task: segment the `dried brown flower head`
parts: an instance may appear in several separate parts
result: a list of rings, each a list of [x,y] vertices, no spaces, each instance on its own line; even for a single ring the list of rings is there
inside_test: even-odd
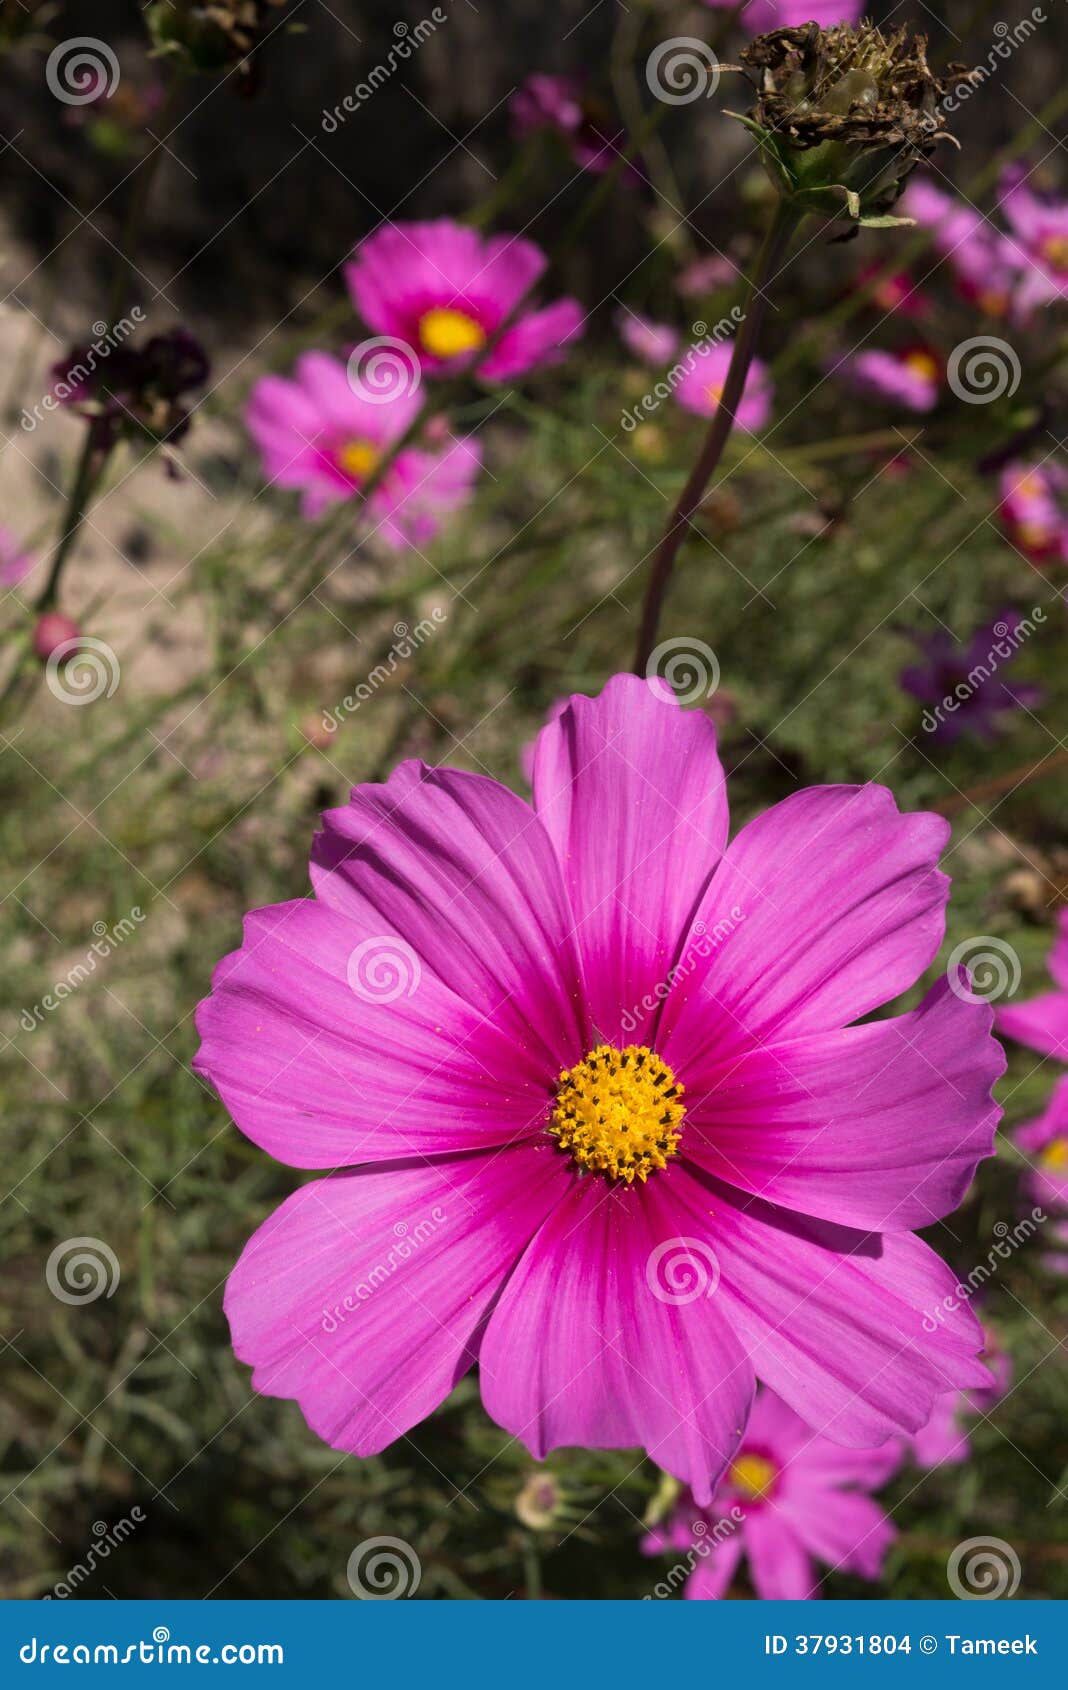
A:
[[[798,209],[880,223],[900,220],[885,217],[917,162],[929,155],[939,141],[950,140],[941,104],[947,92],[975,74],[956,64],[939,75],[928,65],[926,37],[902,27],[886,33],[867,23],[823,29],[813,23],[762,34],[741,52],[741,67],[756,89],[756,102],[743,121],[759,139],[764,158],[780,192],[797,201]]]

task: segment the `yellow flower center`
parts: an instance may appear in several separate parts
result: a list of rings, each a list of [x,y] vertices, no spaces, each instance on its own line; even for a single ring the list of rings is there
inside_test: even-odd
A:
[[[904,361],[907,367],[912,371],[925,379],[932,380],[936,379],[938,375],[938,366],[934,358],[928,353],[922,350],[913,350],[907,354]]]
[[[1003,290],[985,290],[980,293],[978,303],[985,314],[992,316],[1000,316],[1004,314],[1008,305],[1008,297]]]
[[[481,348],[487,337],[481,325],[467,313],[453,308],[435,307],[425,313],[419,321],[419,334],[424,348],[435,357],[446,359]]]
[[[598,1045],[578,1065],[561,1073],[557,1086],[556,1103],[549,1130],[580,1167],[632,1185],[636,1178],[644,1183],[651,1171],[664,1168],[676,1154],[684,1108],[679,1100],[683,1089],[666,1063],[647,1047],[631,1045],[621,1050],[608,1045]]]
[[[343,471],[358,481],[369,478],[374,472],[380,460],[380,451],[370,442],[363,439],[353,439],[346,443],[337,454],[337,461]]]
[[[1040,1161],[1043,1166],[1058,1170],[1068,1168],[1068,1137],[1059,1137],[1052,1140],[1043,1150],[1040,1157]]]
[[[713,405],[717,406],[721,403],[724,388],[724,384],[719,382],[713,382],[706,387],[706,397]]]
[[[1043,254],[1055,268],[1068,270],[1068,236],[1062,235],[1054,235],[1046,238],[1042,244]]]
[[[1043,496],[1045,490],[1043,481],[1035,470],[1022,475],[1012,490],[1016,494],[1029,498],[1037,498]]]
[[[777,1477],[777,1469],[772,1461],[756,1453],[743,1453],[730,1465],[729,1476],[736,1488],[745,1496],[752,1500],[760,1500],[765,1496]]]

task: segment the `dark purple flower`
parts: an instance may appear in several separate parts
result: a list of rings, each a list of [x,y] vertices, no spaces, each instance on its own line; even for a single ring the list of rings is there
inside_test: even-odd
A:
[[[148,437],[154,441],[175,445],[189,428],[190,414],[183,396],[204,384],[210,373],[210,363],[198,340],[186,330],[180,327],[150,338],[141,348],[110,347],[106,338],[91,345],[76,347],[52,368],[53,396],[89,421],[97,448],[107,451],[121,437]]]
[[[1012,661],[1035,628],[1033,620],[1011,609],[1002,611],[992,622],[977,629],[967,642],[957,642],[949,632],[941,629],[930,635],[912,635],[925,661],[903,669],[900,678],[901,687],[926,706],[921,727],[938,743],[949,744],[967,734],[989,742],[1001,732],[998,717],[1007,711],[1037,706],[1045,697],[1040,688],[1026,683],[1007,685],[1000,673]],[[1041,612],[1034,619],[1045,620]]]

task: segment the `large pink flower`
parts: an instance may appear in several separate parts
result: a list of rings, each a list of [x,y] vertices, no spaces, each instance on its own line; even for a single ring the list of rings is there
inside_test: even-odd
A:
[[[384,454],[403,436],[421,407],[417,393],[398,386],[389,398],[362,391],[359,380],[351,380],[344,364],[327,354],[312,352],[298,359],[293,380],[275,376],[262,377],[253,387],[246,414],[247,427],[261,450],[266,478],[277,486],[302,489],[302,514],[315,519],[328,504],[354,497],[375,472]],[[481,449],[476,441],[463,437],[439,453],[408,446],[400,452],[367,502],[381,538],[395,549],[426,544],[439,530],[442,518],[468,501],[481,463]]]
[[[896,1534],[884,1512],[867,1493],[889,1480],[901,1460],[900,1450],[891,1442],[876,1450],[848,1450],[815,1433],[782,1401],[768,1390],[761,1390],[737,1452],[710,1507],[697,1507],[692,1497],[683,1499],[664,1525],[646,1536],[641,1547],[647,1555],[672,1552],[685,1556],[692,1569],[684,1594],[689,1600],[722,1598],[744,1554],[757,1597],[769,1600],[806,1600],[822,1595],[814,1561],[873,1580],[879,1578],[886,1552]]]
[[[492,382],[512,379],[537,366],[560,361],[566,345],[582,334],[585,319],[579,301],[565,297],[544,308],[519,312],[489,353],[483,353],[489,340],[527,297],[546,268],[547,258],[535,244],[515,236],[483,237],[474,230],[447,218],[431,222],[385,224],[363,241],[344,270],[351,295],[364,320],[378,332],[398,339],[413,350],[429,374],[449,373],[476,364],[479,378]]]
[[[906,1441],[906,1446],[917,1465],[924,1468],[933,1468],[946,1464],[957,1464],[969,1458],[971,1451],[970,1437],[962,1425],[962,1417],[969,1415],[987,1416],[1008,1390],[1013,1376],[1012,1360],[1003,1348],[997,1335],[989,1326],[984,1326],[984,1361],[991,1371],[991,1377],[986,1386],[959,1394],[949,1393],[939,1398],[929,1421]]]
[[[997,1011],[998,1030],[1003,1034],[1025,1045],[1062,1062],[1068,1062],[1068,908],[1060,912],[1058,934],[1051,949],[1047,965],[1056,989],[1024,1002],[1009,1005]]]
[[[242,1130],[266,1151],[297,1167],[336,1170],[293,1194],[248,1243],[225,1295],[235,1348],[262,1393],[298,1399],[311,1426],[332,1445],[364,1455],[383,1448],[433,1411],[477,1359],[487,1412],[540,1457],[556,1446],[643,1447],[706,1503],[745,1426],[757,1375],[827,1436],[860,1449],[924,1424],[941,1392],[986,1383],[979,1325],[963,1307],[927,1336],[921,1312],[951,1294],[953,1275],[912,1232],[955,1207],[990,1147],[997,1114],[989,1089],[1005,1063],[986,1008],[941,980],[918,1008],[896,1018],[859,1023],[916,981],[941,944],[948,882],[935,866],[949,829],[937,816],[900,814],[886,788],[831,786],[800,791],[746,825],[729,845],[726,787],[709,718],[681,710],[660,684],[618,675],[598,698],[574,697],[537,738],[532,805],[481,775],[408,763],[326,815],[311,856],[315,895],[250,915],[243,946],[221,964],[200,1015],[199,1070],[212,1080]]]
[[[718,409],[732,356],[732,345],[728,342],[703,341],[691,346],[679,359],[675,367],[682,373],[675,381],[674,393],[679,405],[699,415],[710,416]],[[767,367],[760,359],[754,358],[748,370],[742,396],[737,408],[735,424],[740,430],[754,433],[764,428],[770,417],[773,399],[773,387]]]

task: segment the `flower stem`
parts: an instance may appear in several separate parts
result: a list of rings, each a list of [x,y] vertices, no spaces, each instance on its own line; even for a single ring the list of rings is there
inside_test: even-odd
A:
[[[756,349],[767,306],[767,288],[803,214],[781,199],[760,251],[750,283],[744,319],[736,339],[721,399],[713,416],[705,443],[671,516],[652,562],[635,656],[635,672],[643,675],[658,632],[660,615],[677,556],[690,525],[690,519],[700,503],[734,425],[736,413]]]

